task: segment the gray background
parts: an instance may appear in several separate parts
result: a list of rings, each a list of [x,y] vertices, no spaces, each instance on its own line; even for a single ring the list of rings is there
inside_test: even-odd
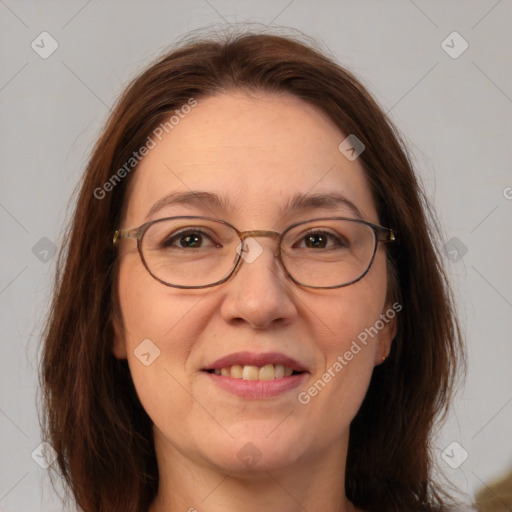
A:
[[[0,152],[1,158],[0,223],[2,236],[0,278],[1,326],[0,387],[0,512],[62,510],[49,489],[47,472],[33,461],[30,453],[41,443],[34,395],[37,388],[36,366],[40,324],[51,294],[52,246],[59,243],[70,196],[83,170],[92,145],[114,102],[128,80],[186,31],[213,24],[257,22],[265,25],[295,27],[314,37],[330,49],[336,58],[359,76],[406,136],[428,195],[440,217],[451,256],[447,264],[456,290],[461,318],[467,337],[469,364],[467,383],[457,396],[453,410],[435,442],[439,466],[462,491],[470,495],[512,467],[511,427],[512,423],[511,347],[512,289],[511,250],[512,184],[510,139],[512,133],[511,0],[451,1],[328,1],[286,0],[257,2],[225,0],[123,2],[110,0],[32,2],[0,0]],[[440,454],[453,441],[462,446],[469,456],[458,468],[452,468]],[[59,43],[56,51],[44,60],[31,48],[32,40],[48,51],[51,42],[38,36],[45,30]],[[456,59],[444,50],[458,53],[463,48],[457,36],[445,39],[456,30],[470,46]],[[461,458],[461,448],[452,446],[448,452],[450,464]]]

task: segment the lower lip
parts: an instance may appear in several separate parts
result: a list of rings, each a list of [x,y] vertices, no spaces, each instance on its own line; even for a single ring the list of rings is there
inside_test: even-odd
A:
[[[204,372],[215,384],[231,393],[244,398],[249,398],[260,399],[273,397],[299,386],[307,376],[307,372],[302,373],[276,379],[268,380],[246,380],[239,378],[234,378],[218,375],[214,373]]]

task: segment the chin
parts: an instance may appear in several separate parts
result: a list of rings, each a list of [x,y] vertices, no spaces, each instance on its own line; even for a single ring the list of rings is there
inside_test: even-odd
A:
[[[269,428],[268,432],[251,435],[246,430],[243,435],[237,436],[222,443],[215,443],[216,448],[212,454],[211,448],[213,443],[209,444],[209,448],[205,453],[214,464],[224,470],[242,475],[253,475],[263,472],[277,470],[296,463],[299,457],[298,446],[303,447],[303,444],[295,442],[283,432],[284,435],[273,438],[273,433],[268,436]]]

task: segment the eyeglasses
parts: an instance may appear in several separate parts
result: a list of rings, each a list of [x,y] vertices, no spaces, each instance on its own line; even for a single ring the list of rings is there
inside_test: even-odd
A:
[[[241,264],[242,259],[249,263],[258,257],[262,250],[255,237],[269,237],[277,241],[277,250],[275,255],[280,261],[287,276],[298,285],[311,288],[336,288],[350,285],[364,277],[371,267],[379,242],[387,243],[396,240],[393,230],[363,220],[340,217],[313,219],[292,224],[281,233],[270,231],[239,231],[233,226],[222,220],[199,216],[178,216],[150,221],[136,228],[115,230],[113,240],[114,246],[122,239],[131,238],[136,239],[139,254],[144,265],[153,278],[165,285],[180,288],[204,288],[218,285],[228,280]]]

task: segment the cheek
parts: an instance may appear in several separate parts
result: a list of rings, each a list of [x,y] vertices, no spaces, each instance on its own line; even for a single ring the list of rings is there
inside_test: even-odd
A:
[[[201,297],[183,293],[185,291],[167,287],[153,279],[141,265],[127,257],[120,268],[118,286],[120,306],[123,322],[125,328],[123,342],[126,348],[126,355],[135,387],[143,406],[155,422],[159,415],[165,414],[166,405],[182,408],[185,412],[190,398],[184,391],[180,383],[186,385],[187,374],[186,367],[188,355],[198,336],[204,329],[206,315],[202,314],[200,303]]]
[[[188,429],[197,415],[197,406],[190,392],[191,384],[187,364],[189,354],[200,333],[205,330],[204,321],[207,316],[202,309],[199,296],[188,295],[183,291],[164,286],[152,278],[145,270],[127,262],[126,266],[120,268],[119,281],[119,299],[125,330],[124,342],[126,347],[126,355],[135,389],[142,406],[155,425],[173,439],[186,439],[189,435]]]
[[[323,339],[323,345],[316,347],[321,351],[323,360],[321,365],[298,396],[298,400],[315,426],[317,442],[321,448],[348,432],[349,426],[359,409],[367,391],[373,370],[374,353],[370,345],[364,346],[355,342],[359,330],[355,323],[343,322],[344,334],[328,339]]]
[[[134,349],[143,340],[149,338],[160,347],[162,354],[172,352],[176,355],[176,348],[183,347],[177,351],[187,353],[187,347],[204,327],[205,316],[197,313],[200,308],[202,297],[199,293],[192,293],[182,290],[166,286],[152,278],[137,258],[126,259],[120,267],[118,288],[121,312],[126,332],[125,339],[128,349]]]
[[[369,272],[362,280],[347,287],[341,288],[334,294],[324,297],[316,302],[317,306],[310,317],[316,328],[313,336],[317,351],[321,358],[318,364],[312,384],[305,392],[304,400],[317,401],[318,408],[329,410],[340,426],[355,415],[366,393],[374,367],[375,355],[379,347],[379,332],[375,332],[375,327],[385,306],[387,280],[385,270],[385,258],[378,254]]]
[[[163,297],[166,293],[164,287],[154,280],[143,267],[138,258],[138,254],[127,256],[121,265],[119,275],[119,282],[118,286],[120,306],[126,333],[126,341],[129,348],[135,348],[132,344],[140,343],[144,338],[155,339],[160,337],[164,330],[168,316],[165,312]]]
[[[385,264],[379,259],[366,276],[361,280],[349,286],[338,289],[335,295],[327,296],[318,301],[317,339],[323,346],[318,348],[326,355],[326,363],[330,363],[338,357],[345,355],[351,366],[358,366],[358,362],[371,358],[377,345],[378,338],[370,329],[376,324],[385,308],[386,290],[387,281],[385,274]]]

